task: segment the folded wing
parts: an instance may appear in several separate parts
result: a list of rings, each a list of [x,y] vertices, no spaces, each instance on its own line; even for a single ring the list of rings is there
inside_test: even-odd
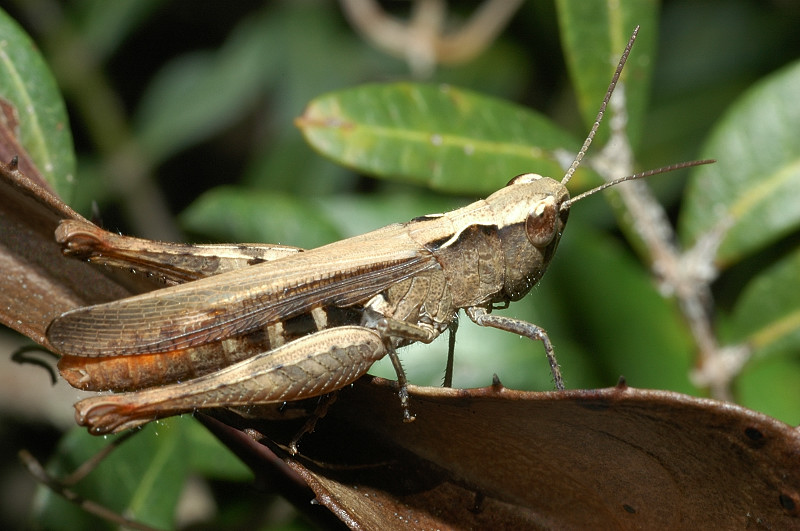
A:
[[[204,344],[235,336],[308,311],[314,307],[333,305],[343,307],[365,302],[398,281],[439,266],[433,255],[413,244],[404,231],[394,230],[395,226],[372,233],[251,267],[109,303],[82,308],[65,313],[50,324],[47,334],[52,345],[62,354],[93,357],[114,356],[161,352]]]

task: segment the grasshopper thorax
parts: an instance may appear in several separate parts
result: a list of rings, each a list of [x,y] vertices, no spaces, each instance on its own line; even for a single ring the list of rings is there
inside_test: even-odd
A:
[[[562,209],[561,205],[570,199],[567,188],[558,181],[536,174],[521,174],[509,181],[508,185],[491,196],[487,200],[500,221],[498,228],[503,250],[505,267],[502,293],[497,293],[495,302],[514,301],[523,297],[541,278],[554,254],[568,218],[569,209]]]

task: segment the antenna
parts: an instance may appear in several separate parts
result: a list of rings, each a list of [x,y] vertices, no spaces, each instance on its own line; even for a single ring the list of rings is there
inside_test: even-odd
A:
[[[581,148],[560,183],[566,185],[576,171],[593,140],[604,116],[608,104],[636,39],[640,26],[637,24],[620,59],[592,127]],[[563,202],[560,207],[561,211],[568,210],[572,204],[598,192],[623,182],[635,180],[654,175],[672,171],[717,162],[711,158],[705,160],[684,162],[642,172],[613,180],[582,193]]]
[[[685,168],[714,163],[717,160],[711,159],[683,162],[670,165],[659,168],[638,173],[613,180],[596,187],[564,201],[560,206],[560,210],[567,210],[574,203],[598,192],[618,184],[622,182],[635,180],[658,174],[665,173]]]
[[[567,184],[578,167],[592,142],[602,120],[611,96],[615,88],[639,31],[640,26],[638,24],[634,30],[620,59],[598,113],[589,133],[577,155],[561,181],[563,185]]]

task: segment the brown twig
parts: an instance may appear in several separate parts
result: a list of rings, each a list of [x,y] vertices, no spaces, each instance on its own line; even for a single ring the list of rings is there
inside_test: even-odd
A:
[[[87,512],[112,523],[127,528],[145,531],[158,531],[158,529],[127,518],[95,502],[84,498],[69,488],[64,482],[50,476],[41,464],[25,449],[19,451],[19,457],[27,469],[36,479],[54,492]]]
[[[686,250],[679,248],[674,230],[665,211],[653,194],[646,182],[637,181],[615,188],[627,212],[633,220],[632,228],[644,246],[651,270],[664,297],[675,296],[697,348],[697,368],[691,376],[696,385],[708,387],[715,398],[728,400],[732,398],[730,389],[731,381],[738,373],[749,355],[749,349],[744,346],[721,347],[717,339],[712,322],[713,297],[710,286],[717,276],[714,258],[727,229],[727,224],[723,224],[700,238],[693,248]],[[611,135],[607,144],[591,162],[592,167],[606,179],[610,180],[633,173],[633,154],[626,134],[627,116],[624,84],[620,83],[609,105]]]
[[[394,56],[406,60],[414,74],[419,77],[429,77],[436,64],[457,64],[470,61],[484,51],[497,37],[521,4],[521,0],[486,0],[465,23],[455,30],[446,29],[447,16],[446,3],[442,0],[415,0],[408,23],[392,18],[373,0],[340,0],[343,12],[354,29],[375,46]]]

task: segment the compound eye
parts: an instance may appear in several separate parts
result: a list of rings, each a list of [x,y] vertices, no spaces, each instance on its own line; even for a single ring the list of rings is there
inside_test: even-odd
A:
[[[558,210],[555,199],[551,196],[549,196],[535,204],[528,216],[525,225],[527,238],[535,247],[540,248],[547,246],[554,238],[558,229],[557,217],[558,215]]]

